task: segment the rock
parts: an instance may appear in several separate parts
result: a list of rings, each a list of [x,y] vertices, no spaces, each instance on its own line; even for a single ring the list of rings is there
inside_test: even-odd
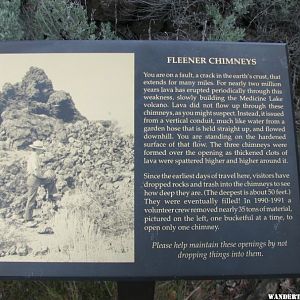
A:
[[[60,191],[64,190],[67,186],[67,181],[63,180],[58,180],[57,179],[56,186],[58,190],[59,191]]]
[[[14,99],[16,95],[16,90],[15,86],[14,86],[10,83],[5,83],[2,88],[2,96],[5,100],[9,100],[7,101]]]
[[[14,175],[17,175],[20,171],[20,167],[17,165],[13,165],[10,170],[10,173]]]
[[[0,215],[1,217],[5,217],[7,209],[5,208],[1,208],[0,211]]]
[[[18,149],[21,148],[25,148],[29,145],[35,140],[45,140],[49,136],[55,131],[58,125],[58,121],[53,118],[29,113],[28,109],[24,108],[19,109],[17,115],[9,113],[11,110],[15,110],[14,106],[5,111],[6,114],[2,115],[3,122],[1,126],[6,130],[6,134],[10,141],[11,147]]]
[[[41,102],[46,103],[51,93],[53,93],[53,86],[51,81],[43,70],[39,68],[35,67],[31,67],[24,77],[22,81],[21,86],[24,92],[25,96],[27,96],[28,100]]]
[[[74,148],[70,149],[70,155],[72,156],[76,156],[78,153],[78,149]]]
[[[38,230],[39,235],[40,234],[54,234],[54,232],[52,228],[50,227],[45,227]]]
[[[113,181],[113,183],[118,181],[122,181],[124,177],[122,176],[124,175],[118,174],[117,174],[113,176],[111,180],[112,183]]]
[[[16,251],[17,255],[22,256],[27,256],[29,253],[29,249],[27,245],[25,244],[21,244],[23,245],[15,246],[17,247]]]
[[[34,252],[34,256],[41,256],[45,255],[49,253],[49,248],[46,246],[45,246],[40,249]]]
[[[48,103],[50,107],[50,111],[52,116],[65,122],[74,122],[72,121],[83,119],[83,118],[80,113],[76,110],[75,105],[70,95],[70,94],[67,93],[63,91],[57,91],[55,92],[54,92],[50,95]]]
[[[46,164],[50,162],[54,162],[56,159],[55,155],[52,153],[52,152],[48,151],[44,153],[43,156],[43,162]]]
[[[31,101],[28,106],[29,107],[29,111],[31,114],[35,114],[40,115],[50,116],[50,109],[48,104],[47,103],[43,103],[32,101]]]
[[[75,141],[74,137],[70,137],[68,140],[69,143],[74,143]]]
[[[66,169],[68,168],[72,168],[74,166],[74,162],[70,157],[66,157],[68,158],[64,159],[63,164],[64,164],[64,168]]]
[[[63,127],[62,129],[57,132],[56,135],[56,139],[60,142],[64,144],[68,142],[68,136],[65,130],[64,129]]]
[[[13,221],[15,221],[19,220],[19,215],[13,214],[10,219]]]
[[[26,227],[29,228],[36,228],[38,223],[35,221],[30,221],[26,223]]]
[[[7,252],[8,255],[16,255],[17,253],[17,249],[15,245],[13,245],[13,247],[12,245],[10,249],[9,247],[9,250]]]
[[[91,146],[87,145],[84,146],[84,151],[85,153],[89,153],[91,149]]]

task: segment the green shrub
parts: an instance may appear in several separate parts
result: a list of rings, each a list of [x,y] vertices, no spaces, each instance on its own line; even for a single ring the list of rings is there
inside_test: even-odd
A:
[[[160,1],[152,0],[125,0],[123,5],[126,8],[120,12],[120,18],[125,19],[139,21],[149,21],[149,31],[152,31],[151,27],[153,23],[161,23],[161,28],[166,29],[164,32],[158,33],[153,32],[153,39],[166,39],[179,39],[204,40],[208,39],[215,40],[239,40],[244,38],[245,30],[239,27],[239,21],[241,17],[249,12],[249,8],[253,5],[253,0],[240,0],[224,1],[212,0],[208,1],[202,0],[164,0]]]
[[[100,32],[100,38],[104,40],[119,40],[120,38],[116,35],[115,30],[114,32],[111,25],[108,21],[108,23],[101,23]]]
[[[28,31],[27,38],[32,39],[64,39],[69,40],[90,39],[94,39],[96,38],[95,34],[96,26],[93,21],[89,22],[88,19],[87,13],[84,7],[77,3],[66,0],[45,0],[41,1],[37,0],[31,0],[28,6],[27,4],[25,23],[27,24]]]
[[[24,23],[26,27],[26,39],[55,39],[78,40],[96,39],[113,40],[119,39],[109,22],[100,22],[98,28],[93,20],[90,21],[86,8],[81,5],[76,1],[64,0],[45,0],[41,1],[37,0],[30,0],[24,7]]]
[[[9,1],[5,0],[4,1],[2,0],[0,3],[0,40],[19,40],[23,38],[23,31],[20,22],[20,0],[13,0]]]
[[[212,24],[210,29],[210,33],[208,39],[211,40],[235,41],[237,41],[243,39],[245,34],[245,30],[241,28],[236,27],[236,17],[233,13],[225,17],[223,17],[219,11],[218,7],[214,5],[209,5],[211,6],[207,6],[207,13],[211,18],[211,22]]]
[[[242,28],[243,24],[239,24],[242,18],[249,13],[249,11],[253,4],[253,0],[233,0],[225,5],[215,1],[215,4],[211,4],[206,6],[206,12],[207,16],[210,21],[210,28],[208,29],[209,33],[208,39],[211,40],[236,41],[244,39],[246,34],[246,28]]]

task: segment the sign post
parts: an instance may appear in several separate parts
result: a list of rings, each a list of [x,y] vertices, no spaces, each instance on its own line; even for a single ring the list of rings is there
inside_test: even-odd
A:
[[[154,300],[155,283],[154,281],[150,281],[140,282],[132,281],[134,282],[118,282],[118,300],[140,300],[141,298],[147,300]]]

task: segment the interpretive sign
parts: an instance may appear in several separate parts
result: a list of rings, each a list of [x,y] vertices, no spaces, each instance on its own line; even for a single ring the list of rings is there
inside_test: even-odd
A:
[[[7,277],[86,277],[112,278],[215,278],[227,276],[279,276],[300,274],[300,208],[297,152],[286,48],[285,44],[192,42],[73,41],[69,42],[47,41],[43,42],[9,42],[0,44],[1,91],[0,98],[1,123],[0,128],[0,190],[1,204],[0,275]]]

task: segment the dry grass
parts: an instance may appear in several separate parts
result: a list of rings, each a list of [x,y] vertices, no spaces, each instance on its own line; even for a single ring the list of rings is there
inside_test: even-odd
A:
[[[0,255],[3,251],[6,252],[11,247],[17,244],[24,244],[26,241],[24,237],[19,233],[16,231],[16,227],[15,227],[8,223],[4,219],[0,219]]]
[[[94,213],[79,206],[75,209],[77,201],[80,201],[86,203],[90,201],[86,198],[89,196],[82,194],[78,194],[71,196],[67,196],[62,200],[62,205],[67,204],[63,206],[55,216],[53,222],[53,227],[55,234],[55,247],[59,253],[60,261],[85,262],[132,262],[134,253],[133,252],[134,236],[133,231],[127,230],[120,235],[110,234],[102,231],[97,221],[90,216]],[[73,199],[71,210],[70,208],[70,203]]]

